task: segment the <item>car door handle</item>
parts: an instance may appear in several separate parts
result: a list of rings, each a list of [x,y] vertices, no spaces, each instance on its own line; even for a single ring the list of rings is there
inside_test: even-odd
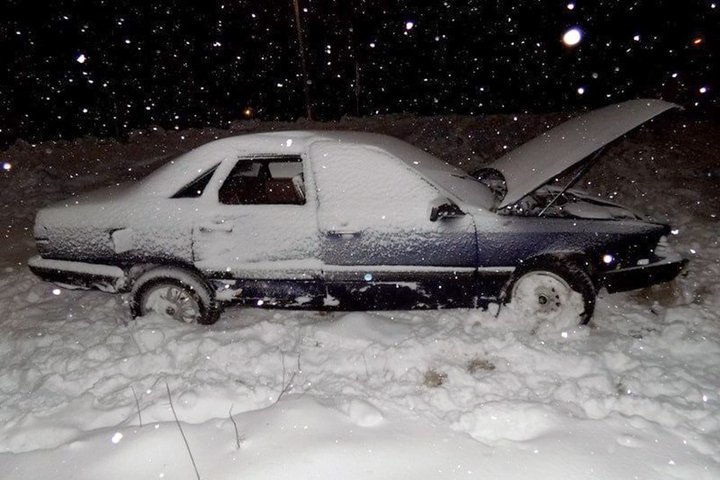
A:
[[[338,230],[331,230],[327,231],[327,236],[332,237],[344,238],[346,239],[359,237],[363,231],[352,230],[340,229]]]
[[[199,228],[201,232],[212,232],[216,231],[227,232],[232,232],[234,227],[232,222],[215,222],[207,224],[200,224]]]

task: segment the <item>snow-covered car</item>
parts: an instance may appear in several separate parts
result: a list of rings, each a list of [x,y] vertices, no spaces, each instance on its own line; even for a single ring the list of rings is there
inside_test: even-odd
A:
[[[139,182],[99,191],[42,209],[37,215],[34,229],[39,255],[29,260],[30,269],[43,279],[69,286],[129,292],[133,317],[153,312],[185,322],[214,323],[224,303],[234,302],[254,306],[335,309],[482,307],[494,302],[519,306],[531,323],[550,321],[588,322],[600,287],[612,292],[639,288],[674,279],[687,263],[666,244],[669,226],[648,222],[625,207],[570,189],[604,146],[675,105],[657,100],[633,100],[587,113],[544,133],[471,176],[400,140],[382,135],[356,132],[298,131],[251,134],[217,140],[181,155]],[[557,182],[559,175],[580,171],[564,185]]]

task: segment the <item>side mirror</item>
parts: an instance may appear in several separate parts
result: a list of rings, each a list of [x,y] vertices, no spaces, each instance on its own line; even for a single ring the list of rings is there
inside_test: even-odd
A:
[[[453,202],[446,198],[439,198],[431,203],[430,221],[434,222],[439,219],[463,217],[466,214]]]

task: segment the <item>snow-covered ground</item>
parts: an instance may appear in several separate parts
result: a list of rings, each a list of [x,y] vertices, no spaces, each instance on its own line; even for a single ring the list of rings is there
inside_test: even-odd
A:
[[[348,119],[335,124],[238,123],[229,131],[147,132],[124,143],[86,139],[60,144],[16,145],[2,156],[12,167],[3,173],[0,219],[6,231],[0,261],[0,468],[1,478],[197,478],[182,435],[186,436],[200,478],[467,478],[720,479],[720,282],[718,125],[677,120],[644,129],[632,140],[615,147],[585,186],[676,226],[675,246],[692,260],[690,274],[671,285],[625,294],[601,295],[592,325],[571,331],[529,335],[488,312],[469,310],[412,312],[322,313],[231,308],[210,328],[175,324],[151,316],[131,322],[124,297],[93,291],[64,291],[34,278],[23,265],[33,248],[28,229],[37,208],[58,199],[144,172],[170,154],[233,132],[282,128],[350,128],[395,134],[470,170],[557,121],[560,116],[395,118]]]

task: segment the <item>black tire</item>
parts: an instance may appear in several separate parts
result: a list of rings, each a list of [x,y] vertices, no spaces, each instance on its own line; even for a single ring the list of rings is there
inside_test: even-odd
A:
[[[185,323],[196,323],[206,325],[214,324],[218,320],[221,310],[212,290],[204,279],[197,274],[187,270],[175,267],[157,267],[142,274],[135,282],[130,294],[130,307],[133,318],[145,315],[154,310],[161,315]],[[163,305],[156,304],[163,301]]]
[[[544,257],[528,262],[515,270],[511,279],[503,290],[503,303],[510,303],[519,281],[531,275],[546,275],[557,277],[567,283],[571,290],[581,295],[584,309],[579,313],[578,320],[579,325],[587,324],[593,315],[596,302],[597,289],[586,269],[573,261],[555,257]],[[545,301],[553,301],[553,298],[546,298]],[[555,293],[548,291],[548,297]]]

